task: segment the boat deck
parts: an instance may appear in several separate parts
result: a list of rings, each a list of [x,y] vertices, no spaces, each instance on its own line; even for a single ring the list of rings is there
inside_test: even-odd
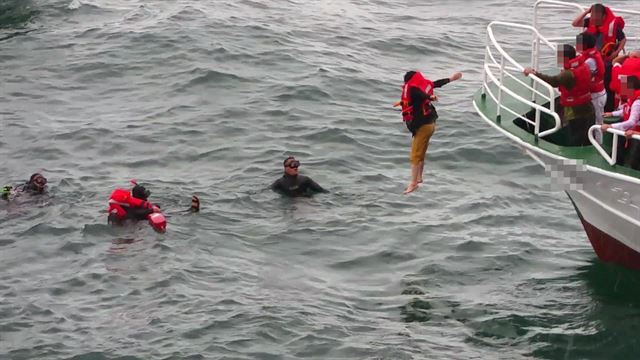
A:
[[[574,146],[561,146],[541,138],[536,139],[535,135],[516,125],[517,116],[504,109],[501,110],[501,119],[497,121],[497,104],[490,95],[483,96],[481,89],[474,94],[473,101],[477,109],[487,121],[491,121],[493,125],[513,135],[528,144],[555,155],[581,161],[586,165],[617,173],[640,178],[640,172],[621,165],[610,165],[598,152],[593,146],[578,147]],[[517,113],[523,115],[530,112],[534,109],[503,91],[501,100],[503,105]],[[508,88],[524,97],[530,96],[530,91],[513,79],[507,78],[504,83]],[[605,149],[610,152],[611,146],[611,134],[605,134],[604,143]],[[549,116],[542,114],[541,124],[551,124],[553,120]],[[498,87],[492,83],[488,84],[493,94],[498,94]],[[544,99],[540,97],[535,102],[549,108],[549,103],[543,104]],[[550,135],[548,139],[559,138],[563,135],[559,133]],[[524,75],[516,76],[522,81],[529,81]]]

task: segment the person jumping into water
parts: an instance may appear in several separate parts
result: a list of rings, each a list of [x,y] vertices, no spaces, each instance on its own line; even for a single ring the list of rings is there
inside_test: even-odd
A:
[[[402,88],[401,101],[393,106],[402,106],[402,117],[413,138],[410,156],[411,168],[411,180],[404,193],[407,194],[413,192],[423,180],[424,162],[430,139],[435,130],[435,123],[438,115],[432,102],[437,101],[438,97],[433,92],[434,88],[439,88],[453,81],[459,80],[462,76],[462,72],[457,72],[453,74],[448,78],[441,79],[433,82],[425,78],[421,72],[413,71],[409,71],[404,76],[404,84]]]

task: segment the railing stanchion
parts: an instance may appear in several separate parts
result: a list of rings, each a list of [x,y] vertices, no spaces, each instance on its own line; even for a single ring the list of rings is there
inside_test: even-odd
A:
[[[611,155],[612,161],[613,164],[610,165],[615,165],[617,161],[618,140],[619,135],[614,133],[613,135],[612,148],[612,157]]]
[[[499,123],[501,120],[502,95],[502,90],[504,79],[504,56],[501,56],[500,69],[500,80],[499,78],[500,84],[499,83],[498,101],[497,108],[496,121]]]

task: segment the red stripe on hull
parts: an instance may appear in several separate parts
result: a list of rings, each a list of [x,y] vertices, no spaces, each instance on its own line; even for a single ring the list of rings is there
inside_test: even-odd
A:
[[[637,252],[589,223],[583,218],[579,211],[577,211],[579,217],[582,223],[586,233],[591,243],[593,248],[600,260],[615,263],[636,270],[640,270],[640,253]]]

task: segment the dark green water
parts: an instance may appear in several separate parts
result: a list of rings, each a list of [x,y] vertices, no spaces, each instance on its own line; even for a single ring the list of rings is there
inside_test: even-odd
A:
[[[50,196],[0,204],[0,359],[523,359],[634,359],[640,354],[636,336],[640,322],[640,275],[598,262],[566,195],[552,188],[543,170],[483,123],[471,108],[471,95],[480,87],[485,25],[492,19],[529,20],[531,1],[446,1],[409,6],[399,1],[158,1],[25,1],[0,1],[0,130],[1,183],[17,183],[38,170],[49,178]],[[435,79],[463,70],[465,78],[440,90],[438,127],[430,146],[424,186],[411,196],[401,195],[408,177],[409,135],[391,105],[398,98],[403,72],[417,67]],[[185,209],[193,192],[204,202],[200,215],[171,215],[167,234],[155,234],[146,224],[116,229],[105,225],[109,192],[135,178],[150,185],[153,199],[168,209]],[[332,191],[314,198],[282,199],[267,188],[281,173],[282,158],[291,153],[302,161],[301,171]]]

